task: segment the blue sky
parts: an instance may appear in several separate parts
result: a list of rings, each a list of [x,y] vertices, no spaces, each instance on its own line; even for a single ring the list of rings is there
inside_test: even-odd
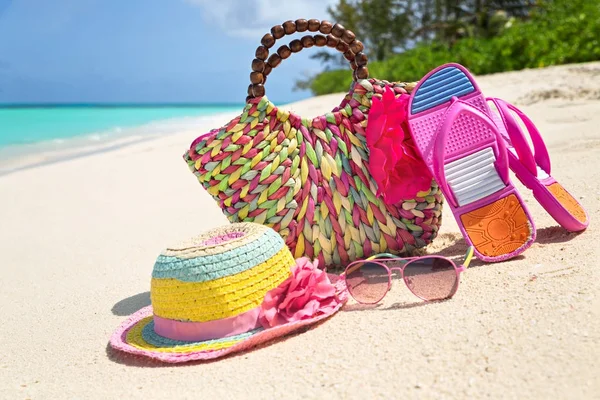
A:
[[[0,103],[113,102],[244,102],[249,81],[250,65],[260,39],[273,25],[289,19],[306,18],[330,19],[325,9],[338,1],[329,0],[0,0]],[[286,102],[308,97],[310,92],[292,92],[294,79],[323,70],[320,63],[309,59],[310,52],[318,51],[313,48],[294,55],[273,71],[266,86],[268,98],[276,102]],[[301,35],[297,34],[282,44]]]

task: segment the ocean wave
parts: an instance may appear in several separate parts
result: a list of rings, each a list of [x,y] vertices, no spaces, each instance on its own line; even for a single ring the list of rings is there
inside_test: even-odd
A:
[[[0,147],[0,175],[40,165],[83,156],[99,152],[108,151],[141,142],[155,139],[187,131],[197,131],[200,135],[202,128],[212,128],[224,125],[240,113],[238,111],[211,115],[191,117],[179,117],[155,121],[132,127],[126,127],[116,126],[107,130],[66,138],[58,138],[29,143],[10,145]],[[190,143],[196,136],[192,135],[190,139]]]

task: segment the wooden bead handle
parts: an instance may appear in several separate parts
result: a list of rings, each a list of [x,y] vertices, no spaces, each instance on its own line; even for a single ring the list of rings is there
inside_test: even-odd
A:
[[[313,46],[334,48],[343,53],[345,58],[350,62],[350,66],[353,70],[353,80],[368,79],[367,56],[363,53],[364,45],[357,39],[352,31],[345,29],[341,24],[333,24],[329,21],[313,19],[299,19],[295,21],[290,20],[271,28],[271,32],[264,35],[261,41],[261,45],[256,49],[255,58],[252,62],[250,77],[251,84],[248,88],[248,96],[246,100],[264,96],[265,92],[264,84],[270,72],[280,64],[282,60],[288,58],[291,54]],[[276,41],[284,36],[307,31],[320,33],[315,35],[307,35],[299,39],[292,40],[289,44],[280,46],[277,51],[269,56],[269,49],[273,47]]]

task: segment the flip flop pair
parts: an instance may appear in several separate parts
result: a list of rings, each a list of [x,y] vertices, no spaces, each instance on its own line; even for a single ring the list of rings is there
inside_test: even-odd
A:
[[[536,230],[532,217],[521,196],[509,178],[509,168],[533,192],[535,197],[550,214],[566,229],[576,231],[586,229],[589,217],[583,208],[550,174],[550,163],[547,150],[539,133],[529,118],[515,107],[499,99],[485,97],[467,69],[458,64],[445,64],[428,73],[413,90],[409,103],[409,124],[413,139],[423,159],[429,168],[444,195],[467,242],[474,247],[476,255],[483,261],[494,262],[510,259],[522,253],[536,240]],[[535,154],[531,150],[523,132],[511,112],[520,117],[532,138]],[[491,112],[490,104],[496,105],[498,112]]]

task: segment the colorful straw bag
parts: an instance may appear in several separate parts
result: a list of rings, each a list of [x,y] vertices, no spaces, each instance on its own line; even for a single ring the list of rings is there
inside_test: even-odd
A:
[[[251,83],[242,114],[225,125],[195,139],[184,155],[184,159],[205,189],[212,195],[231,222],[254,222],[270,226],[283,237],[295,257],[318,258],[322,266],[344,266],[354,260],[381,252],[400,254],[425,246],[435,238],[441,221],[442,197],[436,182],[432,180],[429,190],[418,192],[415,198],[388,205],[378,194],[378,186],[369,172],[369,152],[365,133],[373,97],[381,99],[384,91],[389,90],[397,97],[410,91],[415,84],[395,83],[368,78],[367,58],[363,52],[363,45],[352,32],[327,21],[298,19],[274,27],[263,37],[252,64]],[[353,69],[353,85],[339,106],[329,113],[310,119],[279,109],[266,98],[264,85],[270,72],[293,53],[314,46],[335,48],[344,54]],[[276,54],[268,55],[276,41],[286,35],[306,31],[320,33],[302,37],[278,48]],[[405,180],[416,179],[408,170]]]

